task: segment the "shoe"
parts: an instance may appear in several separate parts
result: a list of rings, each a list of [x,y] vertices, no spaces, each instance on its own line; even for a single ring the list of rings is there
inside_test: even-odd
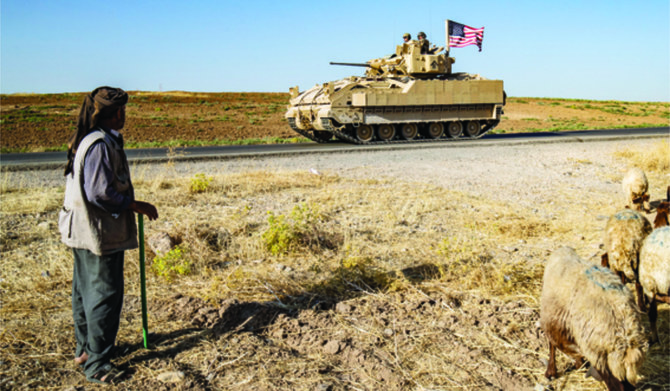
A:
[[[119,383],[125,372],[120,370],[108,363],[102,367],[93,375],[86,378],[90,382],[100,384],[106,384],[111,385]]]

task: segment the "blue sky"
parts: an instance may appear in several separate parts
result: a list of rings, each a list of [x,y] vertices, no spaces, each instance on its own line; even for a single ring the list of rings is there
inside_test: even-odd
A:
[[[670,9],[668,0],[628,1],[611,0],[511,1],[348,1],[199,1],[3,0],[0,4],[1,26],[0,93],[48,93],[89,91],[100,85],[118,86],[127,90],[164,91],[174,90],[216,92],[287,92],[290,86],[299,85],[302,91],[316,84],[362,73],[362,68],[330,66],[329,61],[360,62],[392,53],[404,33],[426,32],[431,42],[444,46],[444,19],[450,19],[474,27],[485,27],[482,53],[473,46],[451,49],[451,55],[456,58],[453,71],[475,73],[491,79],[503,79],[508,96],[643,101],[670,101]]]

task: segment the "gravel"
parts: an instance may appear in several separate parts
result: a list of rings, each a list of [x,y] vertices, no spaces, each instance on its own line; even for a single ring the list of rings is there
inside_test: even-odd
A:
[[[542,205],[552,202],[557,189],[570,189],[587,194],[620,193],[618,181],[628,167],[624,161],[614,158],[616,150],[641,149],[658,142],[657,138],[583,142],[575,141],[556,143],[501,145],[490,143],[455,147],[447,145],[426,148],[302,154],[287,156],[240,158],[215,161],[185,162],[133,165],[134,180],[148,180],[163,176],[190,177],[198,173],[212,174],[257,171],[283,172],[301,170],[359,179],[380,178],[394,178],[401,181],[416,181],[442,187],[480,197],[507,202],[514,201],[523,206]],[[64,182],[61,170],[37,170],[18,172],[3,172],[3,188],[55,186],[62,186]]]

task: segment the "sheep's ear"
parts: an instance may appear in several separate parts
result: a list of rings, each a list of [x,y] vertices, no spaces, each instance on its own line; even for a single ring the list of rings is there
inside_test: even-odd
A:
[[[626,353],[624,364],[626,371],[626,379],[633,385],[637,384],[638,378],[638,373],[641,366],[644,360],[644,353],[638,348],[629,348]]]

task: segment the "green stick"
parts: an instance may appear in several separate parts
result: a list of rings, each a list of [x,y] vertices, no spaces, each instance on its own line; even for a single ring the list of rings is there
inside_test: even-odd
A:
[[[144,232],[143,215],[138,213],[139,239],[139,250],[141,289],[142,324],[144,348],[149,349],[148,338],[148,330],[147,307],[147,303],[145,279],[145,261],[144,238]]]

